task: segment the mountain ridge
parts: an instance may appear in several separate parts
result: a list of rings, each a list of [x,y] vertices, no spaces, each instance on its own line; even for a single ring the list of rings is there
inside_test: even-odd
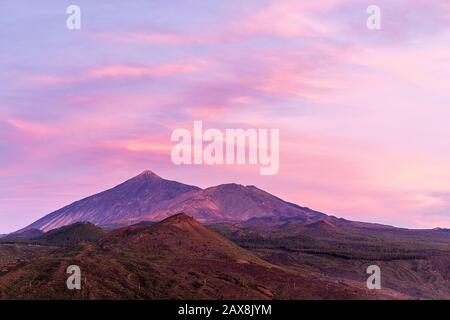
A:
[[[78,222],[88,222],[104,228],[111,226],[117,227],[135,224],[144,221],[160,221],[179,212],[183,212],[194,217],[202,223],[213,223],[229,221],[243,221],[251,218],[268,216],[297,217],[305,222],[312,221],[327,215],[286,201],[254,186],[246,186],[234,183],[223,184],[204,189],[175,181],[163,179],[152,171],[146,170],[140,174],[114,187],[79,200],[46,215],[15,233],[21,233],[31,229],[38,229],[44,232],[70,224]]]
[[[204,224],[244,222],[248,225],[255,224],[263,226],[281,226],[285,224],[313,224],[309,227],[329,228],[333,225],[359,227],[373,229],[405,229],[383,224],[347,220],[322,213],[284,200],[252,185],[245,185],[234,183],[230,183],[209,187],[205,189],[171,180],[166,180],[150,170],[145,170],[140,174],[119,184],[114,187],[79,200],[46,215],[24,228],[17,231],[7,236],[20,236],[36,230],[44,232],[78,222],[88,222],[96,225],[106,230],[111,230],[126,226],[147,222],[157,222],[180,212],[184,212]],[[445,233],[449,229],[435,228]]]

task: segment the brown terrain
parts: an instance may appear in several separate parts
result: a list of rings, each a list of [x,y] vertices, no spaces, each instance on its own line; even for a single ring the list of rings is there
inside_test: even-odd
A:
[[[337,279],[345,279],[360,283],[367,279],[366,268],[370,265],[378,265],[382,271],[382,287],[389,288],[407,295],[415,299],[450,299],[450,229],[412,230],[374,224],[355,222],[329,216],[313,223],[298,222],[293,219],[254,219],[241,223],[224,223],[213,225],[211,227],[267,261],[276,264],[291,267],[302,272],[316,272]]]
[[[0,276],[1,299],[324,299],[407,298],[390,290],[375,293],[364,290],[363,286],[347,281],[339,282],[311,272],[300,272],[294,269],[273,264],[263,260],[256,255],[242,248],[184,214],[178,214],[156,224],[148,226],[132,226],[113,231],[90,243],[83,242],[71,249],[60,249],[13,267]],[[71,291],[66,288],[66,267],[73,264],[79,265],[82,271],[83,290]]]

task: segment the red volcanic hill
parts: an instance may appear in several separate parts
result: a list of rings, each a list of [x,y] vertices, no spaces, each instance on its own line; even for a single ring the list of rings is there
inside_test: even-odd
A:
[[[62,249],[36,259],[30,260],[0,274],[0,299],[207,299],[356,299],[389,297],[382,293],[368,293],[363,288],[350,285],[342,286],[331,279],[308,272],[301,272],[268,263],[184,214],[177,214],[159,223],[148,226],[130,226],[110,232],[94,242],[81,244],[75,247]],[[68,265],[79,265],[83,275],[82,290],[67,290],[66,284],[67,275],[65,271]]]
[[[102,249],[116,251],[120,251],[125,248],[138,253],[149,253],[167,258],[187,259],[195,257],[199,258],[216,259],[237,262],[253,263],[263,265],[269,265],[251,253],[243,249],[219,234],[209,229],[193,218],[183,213],[179,213],[151,226],[135,225],[123,228],[110,232],[107,237],[100,240],[98,244]]]
[[[143,221],[159,221],[178,212],[184,212],[204,223],[243,221],[253,218],[274,216],[285,217],[294,217],[301,222],[312,222],[319,218],[324,217],[324,214],[287,202],[253,186],[244,186],[236,184],[226,184],[204,189],[164,179],[148,170],[135,177],[113,188],[78,201],[49,214],[38,220],[20,231],[35,229],[46,231],[77,222],[88,222],[103,227],[113,227],[130,225]]]

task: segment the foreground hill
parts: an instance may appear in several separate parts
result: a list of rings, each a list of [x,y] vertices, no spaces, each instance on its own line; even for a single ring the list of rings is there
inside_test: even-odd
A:
[[[33,239],[36,242],[47,245],[58,246],[70,247],[83,242],[91,242],[96,240],[103,236],[106,233],[102,229],[90,223],[79,222],[74,224],[51,230],[40,236]]]
[[[350,282],[340,283],[328,278],[309,272],[298,272],[266,262],[252,253],[242,248],[184,214],[179,214],[151,226],[139,225],[124,228],[108,233],[93,243],[87,243],[68,249],[60,250],[20,265],[0,276],[0,299],[196,299],[349,299],[407,297],[391,291],[367,292],[361,285]],[[73,264],[79,265],[82,271],[82,291],[71,291],[66,288],[66,267]]]
[[[98,239],[105,234],[104,230],[88,222],[78,222],[73,224],[54,229],[47,232],[43,232],[38,229],[31,229],[14,233],[0,239],[0,244],[27,244],[37,246],[43,246],[70,247],[83,242],[91,242]]]
[[[73,203],[45,216],[23,229],[18,231],[19,234],[33,229],[40,230],[44,232],[77,222],[89,222],[101,227],[109,229],[131,225],[144,220],[151,221],[159,221],[178,212],[186,212],[202,222],[209,223],[228,221],[242,221],[255,217],[269,216],[296,217],[306,222],[325,216],[324,214],[286,202],[272,195],[253,186],[244,186],[236,184],[229,184],[213,187],[203,190],[197,187],[163,179],[154,173],[148,170],[135,177],[113,188]]]

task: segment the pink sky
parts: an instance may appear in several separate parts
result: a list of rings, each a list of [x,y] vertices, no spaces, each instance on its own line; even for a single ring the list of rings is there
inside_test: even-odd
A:
[[[287,200],[341,217],[417,228],[450,227],[450,45],[450,1],[377,1],[382,11],[382,30],[372,32],[366,28],[366,2],[353,0],[294,1],[284,0],[207,2],[198,0],[187,3],[182,1],[136,1],[108,7],[107,2],[78,1],[82,11],[82,31],[70,31],[65,28],[65,6],[49,1],[26,4],[12,1],[0,6],[0,151],[0,234],[13,231],[66,204],[115,185],[148,168],[164,177],[204,187],[230,182],[255,185]],[[170,159],[171,133],[174,128],[192,128],[194,120],[202,120],[205,128],[280,128],[281,161],[279,175],[259,176],[259,166],[175,166]]]

